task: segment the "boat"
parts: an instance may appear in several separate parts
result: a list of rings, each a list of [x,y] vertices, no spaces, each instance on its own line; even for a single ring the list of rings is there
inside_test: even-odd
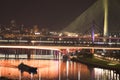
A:
[[[37,67],[32,67],[27,65],[23,63],[21,63],[18,65],[18,69],[22,72],[27,71],[25,72],[31,73],[35,73],[33,74],[37,73]]]

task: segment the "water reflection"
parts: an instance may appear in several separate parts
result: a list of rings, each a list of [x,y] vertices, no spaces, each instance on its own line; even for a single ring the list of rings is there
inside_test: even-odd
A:
[[[97,68],[92,68],[87,66],[83,64],[70,61],[64,62],[60,60],[21,60],[23,59],[19,60],[15,60],[9,59],[11,60],[0,60],[0,77],[2,76],[7,77],[12,79],[21,80],[118,80],[120,79],[120,75],[115,73],[113,72],[115,71],[103,69]],[[37,70],[37,74],[29,74],[28,72],[24,72],[22,73],[18,70],[17,66],[22,62],[30,66],[33,66],[38,68]]]
[[[94,68],[95,75],[95,79],[98,80],[120,80],[120,75],[115,73],[114,71],[110,70],[101,69],[97,68]]]

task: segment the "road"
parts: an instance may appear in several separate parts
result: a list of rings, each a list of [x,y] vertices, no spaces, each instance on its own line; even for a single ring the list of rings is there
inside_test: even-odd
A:
[[[58,51],[62,49],[99,49],[112,50],[120,50],[120,48],[112,47],[85,47],[79,46],[81,47],[77,46],[24,46],[20,45],[22,46],[15,45],[11,46],[12,45],[0,45],[0,48],[19,48],[32,49],[39,49],[52,50],[58,50]]]

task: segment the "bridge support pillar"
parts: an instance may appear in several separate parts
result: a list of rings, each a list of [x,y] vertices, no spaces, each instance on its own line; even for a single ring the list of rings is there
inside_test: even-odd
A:
[[[50,50],[50,54],[54,56],[54,55],[53,52],[54,54],[53,50]]]
[[[40,51],[40,55],[42,55],[42,48]]]
[[[18,59],[19,57],[19,49],[16,49],[15,52],[15,58]]]
[[[26,49],[27,59],[31,59],[31,54],[29,49]]]
[[[92,54],[94,54],[94,48],[92,48],[91,51]]]
[[[31,54],[27,54],[27,58],[30,59],[31,58]]]
[[[9,53],[7,54],[6,52],[5,55],[5,59],[8,59],[9,58]]]
[[[48,54],[48,50],[45,50],[45,54],[47,55]]]
[[[54,50],[53,55],[54,55],[54,59],[59,59],[59,55],[60,57],[59,52],[59,51]]]
[[[36,48],[34,51],[34,54],[38,54],[36,53],[38,52]]]
[[[61,52],[59,52],[59,61],[61,58]]]

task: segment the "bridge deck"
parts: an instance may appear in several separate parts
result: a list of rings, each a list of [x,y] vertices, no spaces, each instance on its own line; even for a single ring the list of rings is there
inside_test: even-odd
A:
[[[0,45],[0,48],[19,48],[32,49],[38,49],[51,50],[57,50],[58,51],[62,49],[100,49],[113,50],[120,50],[120,48],[112,47],[89,47],[75,46],[22,46],[12,45],[14,46],[6,45]]]

